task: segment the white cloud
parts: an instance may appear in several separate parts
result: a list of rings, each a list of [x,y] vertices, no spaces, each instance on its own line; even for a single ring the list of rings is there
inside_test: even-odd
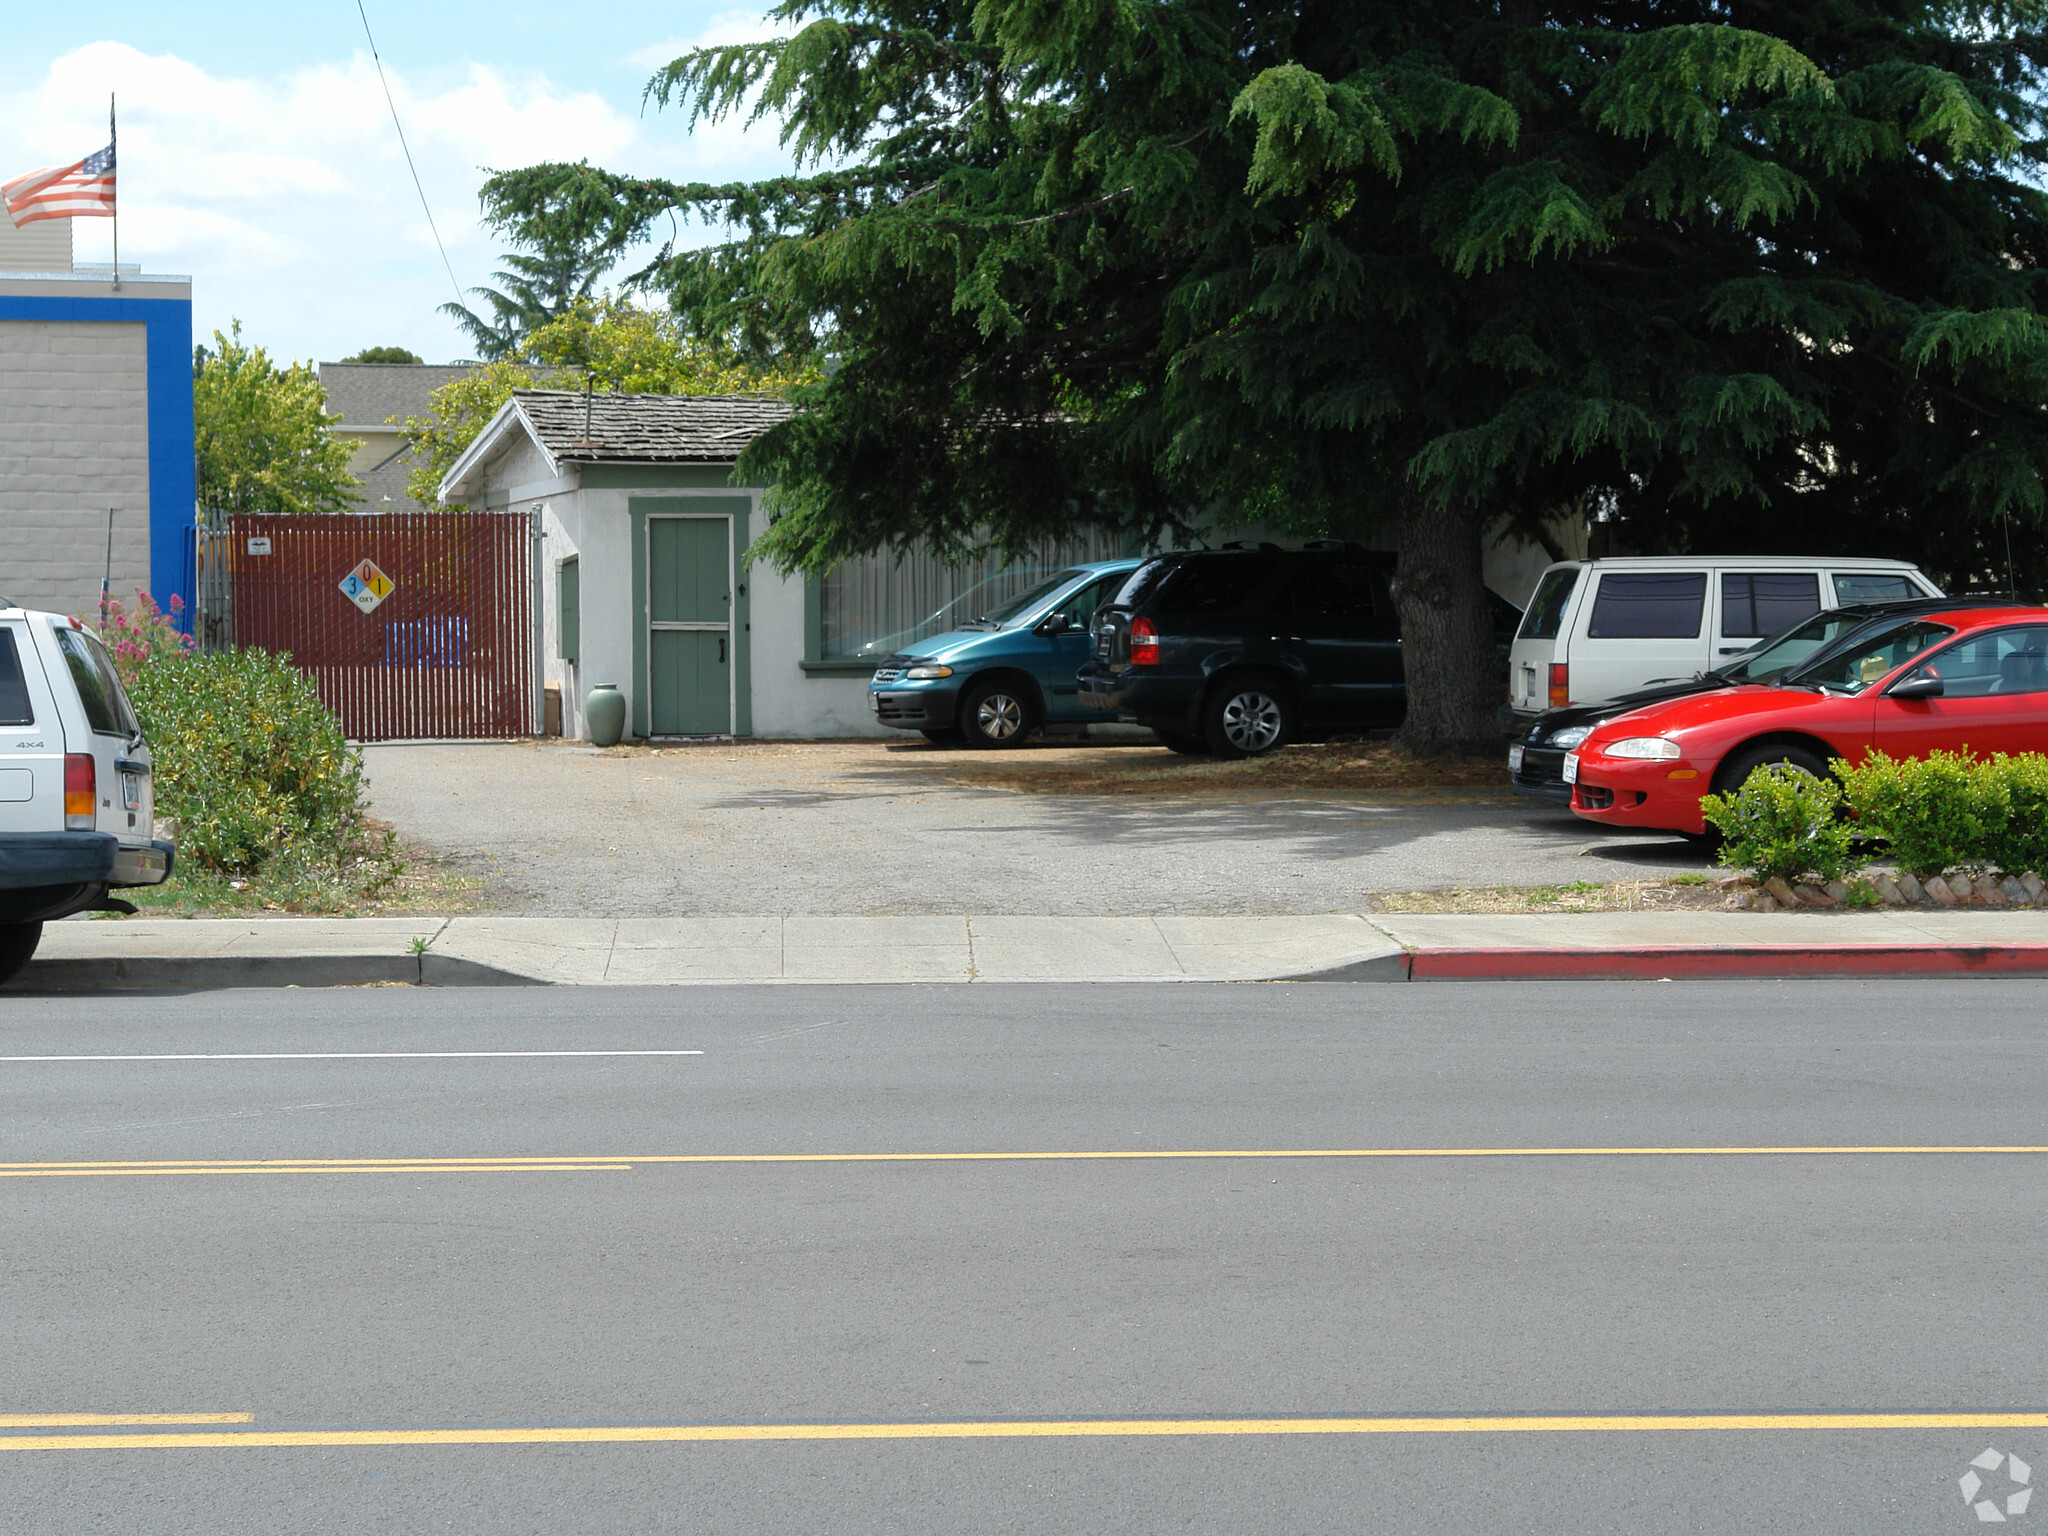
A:
[[[454,296],[398,142],[374,65],[366,53],[263,80],[218,77],[183,59],[100,41],[58,58],[35,89],[0,103],[0,146],[17,165],[0,166],[0,176],[81,157],[104,144],[106,91],[120,95],[121,258],[153,270],[194,276],[195,327],[201,336],[239,316],[248,336],[280,356],[335,358],[367,345],[398,343],[437,361],[466,350],[458,332],[435,308]],[[784,162],[767,127],[745,135],[729,122],[688,137],[612,104],[602,96],[472,63],[438,90],[418,89],[387,67],[391,90],[450,262],[464,288],[488,282],[501,245],[477,220],[476,194],[487,170],[582,157],[611,168],[695,179],[745,179],[775,172]],[[78,260],[108,260],[111,233],[107,220],[78,220],[73,227]]]
[[[660,69],[678,57],[694,49],[727,46],[791,35],[795,29],[792,24],[773,20],[766,12],[736,9],[718,13],[710,18],[702,30],[691,36],[674,35],[665,40],[642,48],[626,56],[627,63],[652,71]]]

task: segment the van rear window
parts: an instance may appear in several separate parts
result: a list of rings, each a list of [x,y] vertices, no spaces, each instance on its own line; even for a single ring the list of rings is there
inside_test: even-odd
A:
[[[120,735],[121,731],[113,695],[82,635],[78,631],[59,626],[56,630],[57,640],[70,672],[90,729],[97,734]]]
[[[0,629],[0,725],[20,726],[33,725],[33,715],[13,630]]]
[[[1601,576],[1587,632],[1589,638],[1691,638],[1699,636],[1706,589],[1706,573],[1606,573]]]
[[[1560,633],[1564,611],[1578,582],[1581,568],[1568,566],[1554,569],[1546,573],[1529,603],[1518,633],[1517,639],[1552,640]]]

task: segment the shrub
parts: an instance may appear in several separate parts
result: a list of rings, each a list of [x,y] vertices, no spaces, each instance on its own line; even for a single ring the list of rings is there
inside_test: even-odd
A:
[[[1986,851],[1992,864],[2008,873],[2032,872],[2048,876],[2048,757],[2035,752],[2013,757],[1999,754],[1978,770],[1994,777],[2003,789],[2008,813],[2002,834],[1992,840]]]
[[[202,655],[170,647],[154,651],[134,669],[128,689],[154,753],[158,813],[178,823],[180,859],[223,875],[247,878],[271,871],[298,884],[325,874],[361,890],[387,882],[398,871],[391,834],[375,835],[366,824],[360,754],[348,748],[338,719],[319,698],[310,678],[284,658],[257,649]]]
[[[1723,835],[1720,863],[1749,870],[1759,881],[1779,877],[1790,880],[1811,873],[1826,881],[1839,878],[1851,866],[1850,845],[1856,830],[1841,820],[1842,791],[1835,783],[1788,764],[1767,762],[1754,769],[1744,783],[1728,795],[1710,794],[1701,799],[1703,818]]]
[[[1967,754],[1937,751],[1924,759],[1896,759],[1875,751],[1859,766],[1836,764],[1861,833],[1882,840],[1892,861],[1923,880],[1957,868],[1976,873],[1999,862],[2012,812],[2007,787],[1991,764],[1975,764]]]

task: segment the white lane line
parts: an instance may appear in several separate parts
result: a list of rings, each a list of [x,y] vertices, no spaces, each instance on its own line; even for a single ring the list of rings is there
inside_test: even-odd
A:
[[[426,1052],[144,1054],[126,1055],[34,1055],[0,1056],[0,1063],[144,1062],[163,1061],[234,1061],[529,1058],[590,1057],[653,1057],[702,1056],[703,1050],[558,1050],[550,1051],[460,1051]]]

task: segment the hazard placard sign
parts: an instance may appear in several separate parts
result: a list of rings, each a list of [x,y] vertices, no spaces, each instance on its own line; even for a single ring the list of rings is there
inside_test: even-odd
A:
[[[395,583],[373,562],[365,557],[339,582],[339,590],[365,614],[372,612],[395,588]]]

